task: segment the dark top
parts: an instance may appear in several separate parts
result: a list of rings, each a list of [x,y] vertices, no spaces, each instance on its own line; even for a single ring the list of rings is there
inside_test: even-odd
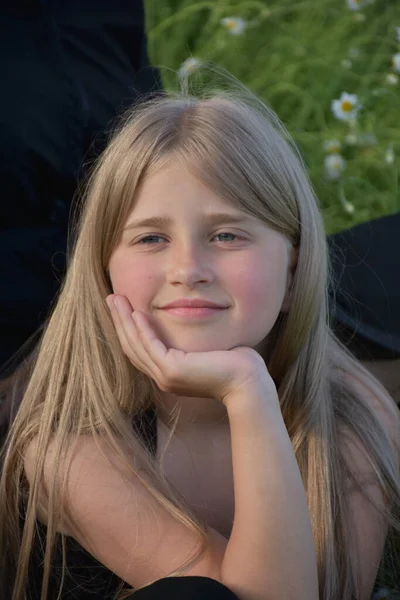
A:
[[[113,599],[119,585],[123,582],[90,554],[78,543],[72,538],[68,537],[66,542],[68,571],[65,575],[65,582],[62,596],[63,600],[92,600],[96,599],[109,600]],[[46,533],[46,527],[38,521],[37,523],[39,538],[30,563],[28,600],[39,600],[43,573],[41,562],[40,540],[44,538]],[[157,420],[155,411],[151,408],[143,413],[143,420],[136,419],[133,424],[135,429],[154,455],[157,447]],[[56,599],[59,586],[59,579],[62,568],[62,561],[61,548],[57,547],[54,559],[54,566],[51,577],[49,600]]]
[[[65,575],[65,581],[62,594],[62,600],[114,600],[116,592],[122,583],[124,589],[131,588],[92,556],[73,539],[68,537],[66,542],[68,571]],[[179,577],[161,579],[146,588],[135,593],[132,597],[139,600],[181,600],[186,597],[195,600],[237,600],[236,596],[227,588],[218,582],[206,577]],[[154,409],[150,408],[143,415],[143,422],[138,420],[134,421],[134,428],[155,456],[157,445],[157,418]],[[38,545],[33,554],[30,566],[27,600],[40,600],[40,593],[43,571],[41,565],[41,553]],[[59,579],[61,572],[61,550],[58,546],[55,553],[48,600],[56,600],[59,587]],[[38,528],[41,538],[45,537],[46,528],[38,521]]]

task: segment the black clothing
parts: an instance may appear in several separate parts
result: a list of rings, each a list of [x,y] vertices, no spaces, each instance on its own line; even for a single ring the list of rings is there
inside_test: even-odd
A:
[[[210,578],[196,576],[190,577],[166,578],[162,579],[132,595],[132,600],[214,600],[238,600],[238,597],[225,586],[217,581]]]
[[[62,595],[63,600],[113,600],[121,584],[125,590],[131,588],[122,581],[91,555],[72,538],[67,538],[67,559],[68,571],[65,575],[65,582]],[[179,600],[186,597],[196,600],[237,600],[236,596],[227,588],[218,582],[205,577],[180,577],[162,579],[142,590],[135,593],[132,597],[141,600]],[[138,420],[134,421],[134,427],[154,455],[157,448],[157,420],[155,410],[150,408],[143,415],[143,422]],[[30,565],[27,600],[39,600],[43,572],[41,564],[41,553],[38,545],[33,553]],[[59,587],[59,578],[61,574],[61,550],[58,546],[55,555],[53,569],[48,596],[49,600],[55,600]],[[47,529],[41,523],[37,522],[40,539],[44,538]]]
[[[0,181],[2,196],[0,207],[0,367],[33,334],[45,319],[64,273],[68,221],[78,183],[85,176],[86,166],[105,146],[107,134],[118,115],[134,103],[140,95],[162,89],[158,71],[150,66],[147,54],[142,0],[19,0],[2,4],[0,20],[0,73],[2,84],[0,99]]]
[[[336,332],[340,339],[347,344],[351,351],[361,360],[392,359],[400,357],[400,234],[400,212],[395,214],[364,223],[336,234],[328,238],[335,282],[331,290],[332,304],[332,316]]]

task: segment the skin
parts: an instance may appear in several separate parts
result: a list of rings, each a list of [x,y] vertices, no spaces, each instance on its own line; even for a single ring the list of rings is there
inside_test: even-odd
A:
[[[171,163],[149,176],[140,187],[120,240],[110,259],[109,273],[115,295],[125,297],[133,310],[145,313],[154,332],[166,347],[189,352],[229,350],[242,345],[259,350],[273,326],[281,310],[288,310],[288,292],[293,275],[294,255],[283,236],[255,218],[229,204],[181,166]],[[183,404],[178,428],[185,429],[202,424],[213,427],[226,420],[226,408],[217,399],[184,397],[165,392],[160,415],[167,418],[178,401]],[[160,309],[163,305],[183,297],[202,298],[225,305],[226,309],[204,319],[177,318]],[[205,214],[221,212],[243,217],[243,222],[204,223]],[[132,227],[133,222],[162,214],[169,216],[172,221],[170,225]]]

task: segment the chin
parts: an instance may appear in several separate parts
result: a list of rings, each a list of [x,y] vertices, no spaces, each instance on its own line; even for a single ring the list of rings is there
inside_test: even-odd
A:
[[[187,353],[192,352],[199,352],[222,351],[229,350],[236,346],[232,345],[226,344],[221,344],[221,341],[215,340],[215,341],[208,339],[201,340],[197,339],[193,335],[187,341],[183,340],[181,335],[178,340],[171,336],[164,342],[167,348],[173,348]]]

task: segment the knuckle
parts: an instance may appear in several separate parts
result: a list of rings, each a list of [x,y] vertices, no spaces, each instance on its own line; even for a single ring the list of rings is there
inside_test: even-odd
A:
[[[132,355],[133,355],[132,351],[128,343],[124,341],[122,343],[121,341],[121,346],[124,353],[129,359],[132,359]]]
[[[176,368],[171,366],[167,368],[165,375],[165,379],[166,385],[173,386],[175,386],[182,378],[182,376]]]
[[[159,377],[155,379],[156,382],[158,387],[163,391],[166,392],[173,392],[173,390],[170,381],[164,377]]]
[[[159,383],[160,387],[163,391],[172,392],[175,390],[177,385],[181,379],[176,371],[168,369],[167,372],[163,373],[163,376]]]
[[[173,390],[168,386],[160,382],[157,382],[157,384],[161,391],[166,392],[172,392]]]

